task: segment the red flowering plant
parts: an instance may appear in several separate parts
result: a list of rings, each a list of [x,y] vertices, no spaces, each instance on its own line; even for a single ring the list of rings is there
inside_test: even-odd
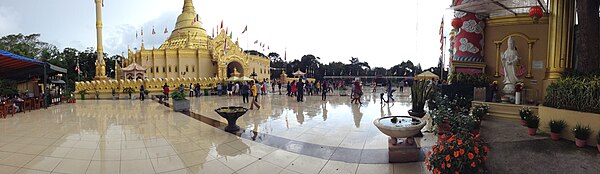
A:
[[[425,164],[428,170],[432,171],[434,174],[449,173],[479,173],[486,160],[486,157],[489,150],[484,141],[481,139],[479,134],[461,133],[454,134],[444,140],[439,140],[437,144],[432,147],[433,150],[429,151],[425,160]],[[448,136],[448,134],[444,134],[443,136]]]

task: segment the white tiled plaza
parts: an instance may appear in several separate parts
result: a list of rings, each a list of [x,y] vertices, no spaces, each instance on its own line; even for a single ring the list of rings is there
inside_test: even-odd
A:
[[[361,163],[361,159],[378,158],[388,158],[380,156],[371,156],[365,152],[385,150],[386,137],[375,133],[372,123],[373,118],[380,116],[380,104],[372,102],[356,109],[362,116],[352,110],[347,97],[331,97],[327,104],[320,103],[320,97],[308,97],[306,103],[292,103],[292,98],[276,95],[267,95],[262,98],[261,103],[264,107],[257,111],[250,111],[240,119],[239,125],[246,130],[257,129],[260,133],[333,149],[358,149],[362,154],[359,161],[344,162],[343,158],[324,157],[305,151],[295,151],[291,148],[276,147],[234,135],[204,123],[150,100],[143,101],[113,100],[80,100],[75,104],[63,104],[44,109],[23,113],[0,120],[0,173],[205,173],[210,174],[219,173],[424,173],[422,162],[395,164],[382,163],[374,164]],[[211,97],[192,98],[195,112],[207,112],[218,107],[237,102],[241,103],[241,98]],[[391,110],[393,114],[402,114],[397,107],[407,107],[403,101],[395,104]],[[322,110],[321,105],[327,107],[326,115]],[[381,112],[387,114],[387,108],[383,108]]]

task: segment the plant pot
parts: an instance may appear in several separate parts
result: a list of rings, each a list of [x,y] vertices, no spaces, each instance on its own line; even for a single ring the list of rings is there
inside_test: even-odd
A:
[[[183,99],[185,100],[175,100],[173,101],[173,105],[174,111],[181,112],[185,111],[189,111],[190,106],[190,102],[191,101]]]
[[[576,146],[580,148],[585,147],[586,143],[587,145],[587,140],[583,140],[576,138],[576,142],[575,140]]]
[[[560,140],[560,134],[558,133],[551,132],[551,135],[550,133],[551,138],[553,141],[557,141]]]
[[[420,112],[416,111],[413,111],[412,109],[408,111],[409,115],[415,117],[421,118],[426,114],[425,111]]]
[[[527,126],[527,124],[526,120],[521,120],[521,125],[523,126]]]
[[[528,133],[530,136],[534,136],[536,134],[537,130],[537,128],[528,128]]]

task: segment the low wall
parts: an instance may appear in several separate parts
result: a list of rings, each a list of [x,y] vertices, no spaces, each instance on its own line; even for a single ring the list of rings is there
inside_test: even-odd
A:
[[[596,146],[597,142],[597,135],[600,130],[600,114],[582,112],[552,108],[551,107],[539,106],[540,127],[539,130],[543,132],[550,133],[549,121],[553,119],[558,120],[563,120],[567,123],[568,127],[561,133],[561,137],[568,140],[574,141],[575,139],[572,130],[578,123],[584,126],[589,125],[591,130],[592,130],[592,134],[586,143],[591,146]]]

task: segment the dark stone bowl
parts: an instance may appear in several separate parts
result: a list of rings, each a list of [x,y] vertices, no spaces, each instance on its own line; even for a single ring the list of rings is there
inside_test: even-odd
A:
[[[234,133],[240,130],[240,128],[236,123],[238,118],[244,115],[248,110],[247,108],[232,106],[228,106],[230,107],[222,107],[214,110],[219,114],[219,115],[227,120],[228,124],[225,128],[225,131],[229,132]]]

